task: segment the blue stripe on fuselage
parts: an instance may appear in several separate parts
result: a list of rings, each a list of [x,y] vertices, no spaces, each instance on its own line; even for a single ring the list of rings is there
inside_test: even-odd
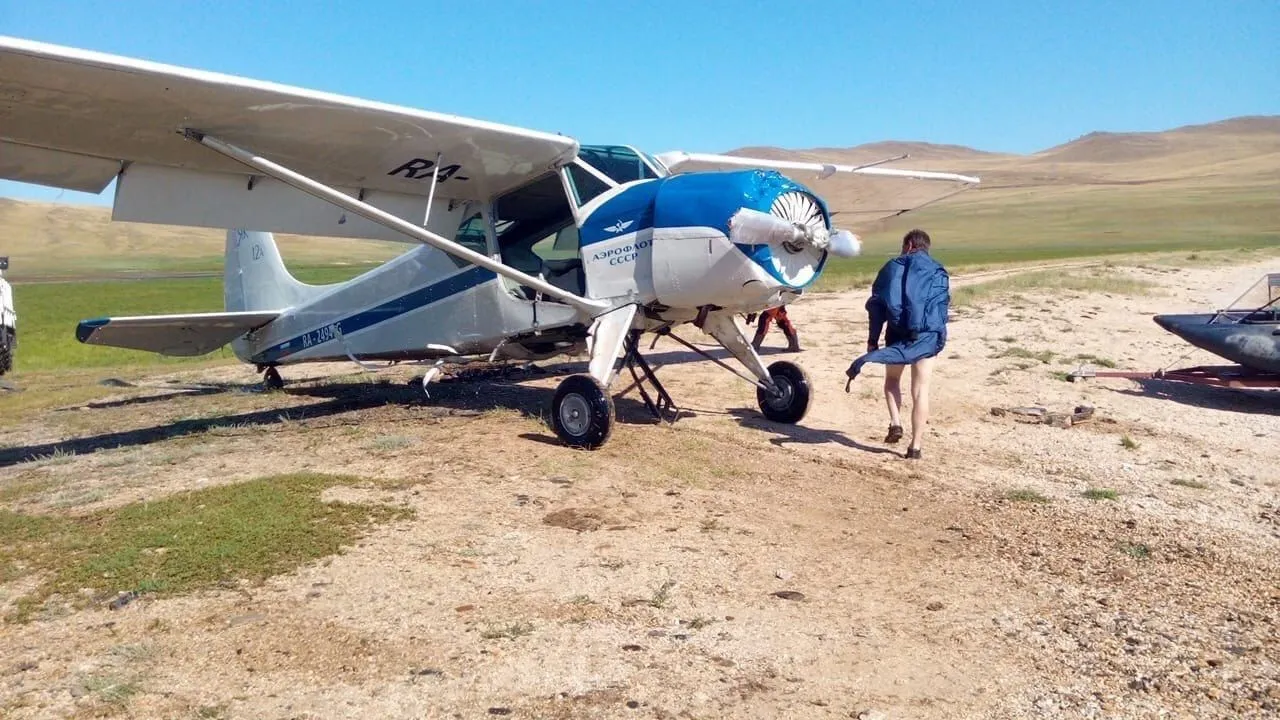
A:
[[[493,271],[477,266],[430,285],[418,289],[377,306],[315,329],[309,332],[273,346],[255,355],[251,360],[256,363],[268,363],[277,362],[290,355],[336,338],[335,327],[344,336],[424,307],[477,286],[498,277]]]

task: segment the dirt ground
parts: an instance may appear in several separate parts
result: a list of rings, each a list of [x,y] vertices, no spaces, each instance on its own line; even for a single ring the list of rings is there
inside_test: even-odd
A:
[[[1058,292],[958,308],[933,390],[933,414],[921,461],[904,460],[905,443],[886,447],[881,367],[872,366],[846,395],[844,369],[865,343],[865,291],[812,296],[792,307],[816,399],[800,426],[776,426],[760,418],[752,386],[666,340],[648,355],[686,415],[669,428],[652,423],[633,390],[616,397],[619,422],[609,446],[592,453],[563,448],[542,420],[560,373],[582,365],[542,364],[553,373],[431,386],[431,400],[406,383],[414,369],[389,369],[380,384],[348,366],[289,368],[285,393],[259,394],[251,367],[229,367],[148,378],[85,405],[53,409],[0,432],[0,486],[39,480],[46,489],[6,504],[24,512],[77,513],[295,469],[401,480],[402,488],[337,487],[334,499],[382,501],[414,508],[415,519],[379,526],[347,551],[264,583],[91,609],[0,626],[0,715],[24,719],[98,714],[153,718],[772,718],[1275,717],[1280,711],[1280,465],[1280,394],[1111,379],[1069,383],[1060,378],[1088,354],[1134,370],[1213,362],[1152,323],[1155,313],[1223,305],[1277,263],[1229,267],[1135,267],[1118,270],[1161,288],[1142,297]],[[1066,429],[992,414],[992,407],[1040,406],[1059,413],[1088,404],[1094,419]],[[106,698],[102,677],[130,684],[129,697]],[[0,604],[23,592],[22,581],[0,587]],[[1084,497],[1089,489],[1116,491],[1114,499]]]

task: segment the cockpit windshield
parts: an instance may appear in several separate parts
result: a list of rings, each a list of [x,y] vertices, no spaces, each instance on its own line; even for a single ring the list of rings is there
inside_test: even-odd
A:
[[[660,177],[655,169],[656,163],[627,146],[605,145],[582,145],[578,154],[579,158],[619,184],[623,184],[643,179],[651,179]]]

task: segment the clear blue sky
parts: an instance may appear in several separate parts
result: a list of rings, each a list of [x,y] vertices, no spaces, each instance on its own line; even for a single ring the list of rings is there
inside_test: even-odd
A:
[[[311,0],[79,0],[0,0],[0,33],[564,133],[586,142],[626,142],[654,152],[672,149],[723,151],[747,145],[841,147],[888,139],[955,143],[993,151],[1033,152],[1094,131],[1156,130],[1250,114],[1280,114],[1280,3],[1275,0],[1003,0],[899,1],[551,0]],[[0,195],[78,201],[93,197],[0,181]]]

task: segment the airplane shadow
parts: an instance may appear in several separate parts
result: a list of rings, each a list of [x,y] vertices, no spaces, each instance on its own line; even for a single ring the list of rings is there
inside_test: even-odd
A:
[[[104,450],[145,446],[180,437],[200,434],[219,427],[272,427],[286,421],[306,421],[390,405],[482,412],[494,409],[513,409],[528,417],[544,420],[549,411],[554,389],[505,382],[452,380],[429,385],[430,397],[425,397],[418,381],[407,383],[333,382],[316,385],[286,387],[282,394],[297,397],[320,398],[323,402],[303,402],[287,406],[195,419],[187,419],[145,427],[47,443],[0,449],[0,467],[7,467],[62,453],[85,455]],[[255,383],[243,384],[218,384],[183,392],[161,392],[130,399],[87,404],[81,413],[229,392],[254,393],[260,386]],[[658,422],[639,399],[614,393],[616,421],[628,424],[653,424]],[[558,444],[558,440],[550,434],[545,438]],[[686,410],[681,417],[694,415]]]
[[[887,448],[865,445],[849,438],[841,432],[830,430],[821,430],[773,422],[761,416],[758,410],[743,408],[736,408],[728,412],[744,427],[774,433],[781,436],[772,438],[768,442],[780,447],[788,443],[815,444],[833,443],[867,453],[900,455],[902,454]]]
[[[1142,389],[1112,389],[1115,393],[1136,397],[1148,397],[1161,399],[1201,408],[1255,414],[1280,416],[1280,391],[1272,390],[1228,388],[1191,384],[1166,380],[1144,378],[1135,380]]]
[[[145,427],[41,444],[0,449],[0,467],[6,467],[50,456],[58,452],[85,455],[104,450],[145,446],[180,437],[203,433],[221,426],[267,426],[279,424],[286,418],[293,420],[307,420],[335,415],[380,404],[366,401],[336,399],[328,402],[316,404],[304,404],[208,418],[188,419]],[[147,397],[156,400],[173,399],[182,395],[165,394]]]
[[[223,394],[231,392],[250,392],[253,385],[218,384],[214,385],[194,387],[190,386],[176,386],[172,388],[167,388],[162,392],[117,400],[88,402],[84,406],[90,409],[106,409],[144,405],[159,402],[169,401],[180,398],[208,396]],[[62,408],[56,412],[80,411],[78,406],[73,408]]]

